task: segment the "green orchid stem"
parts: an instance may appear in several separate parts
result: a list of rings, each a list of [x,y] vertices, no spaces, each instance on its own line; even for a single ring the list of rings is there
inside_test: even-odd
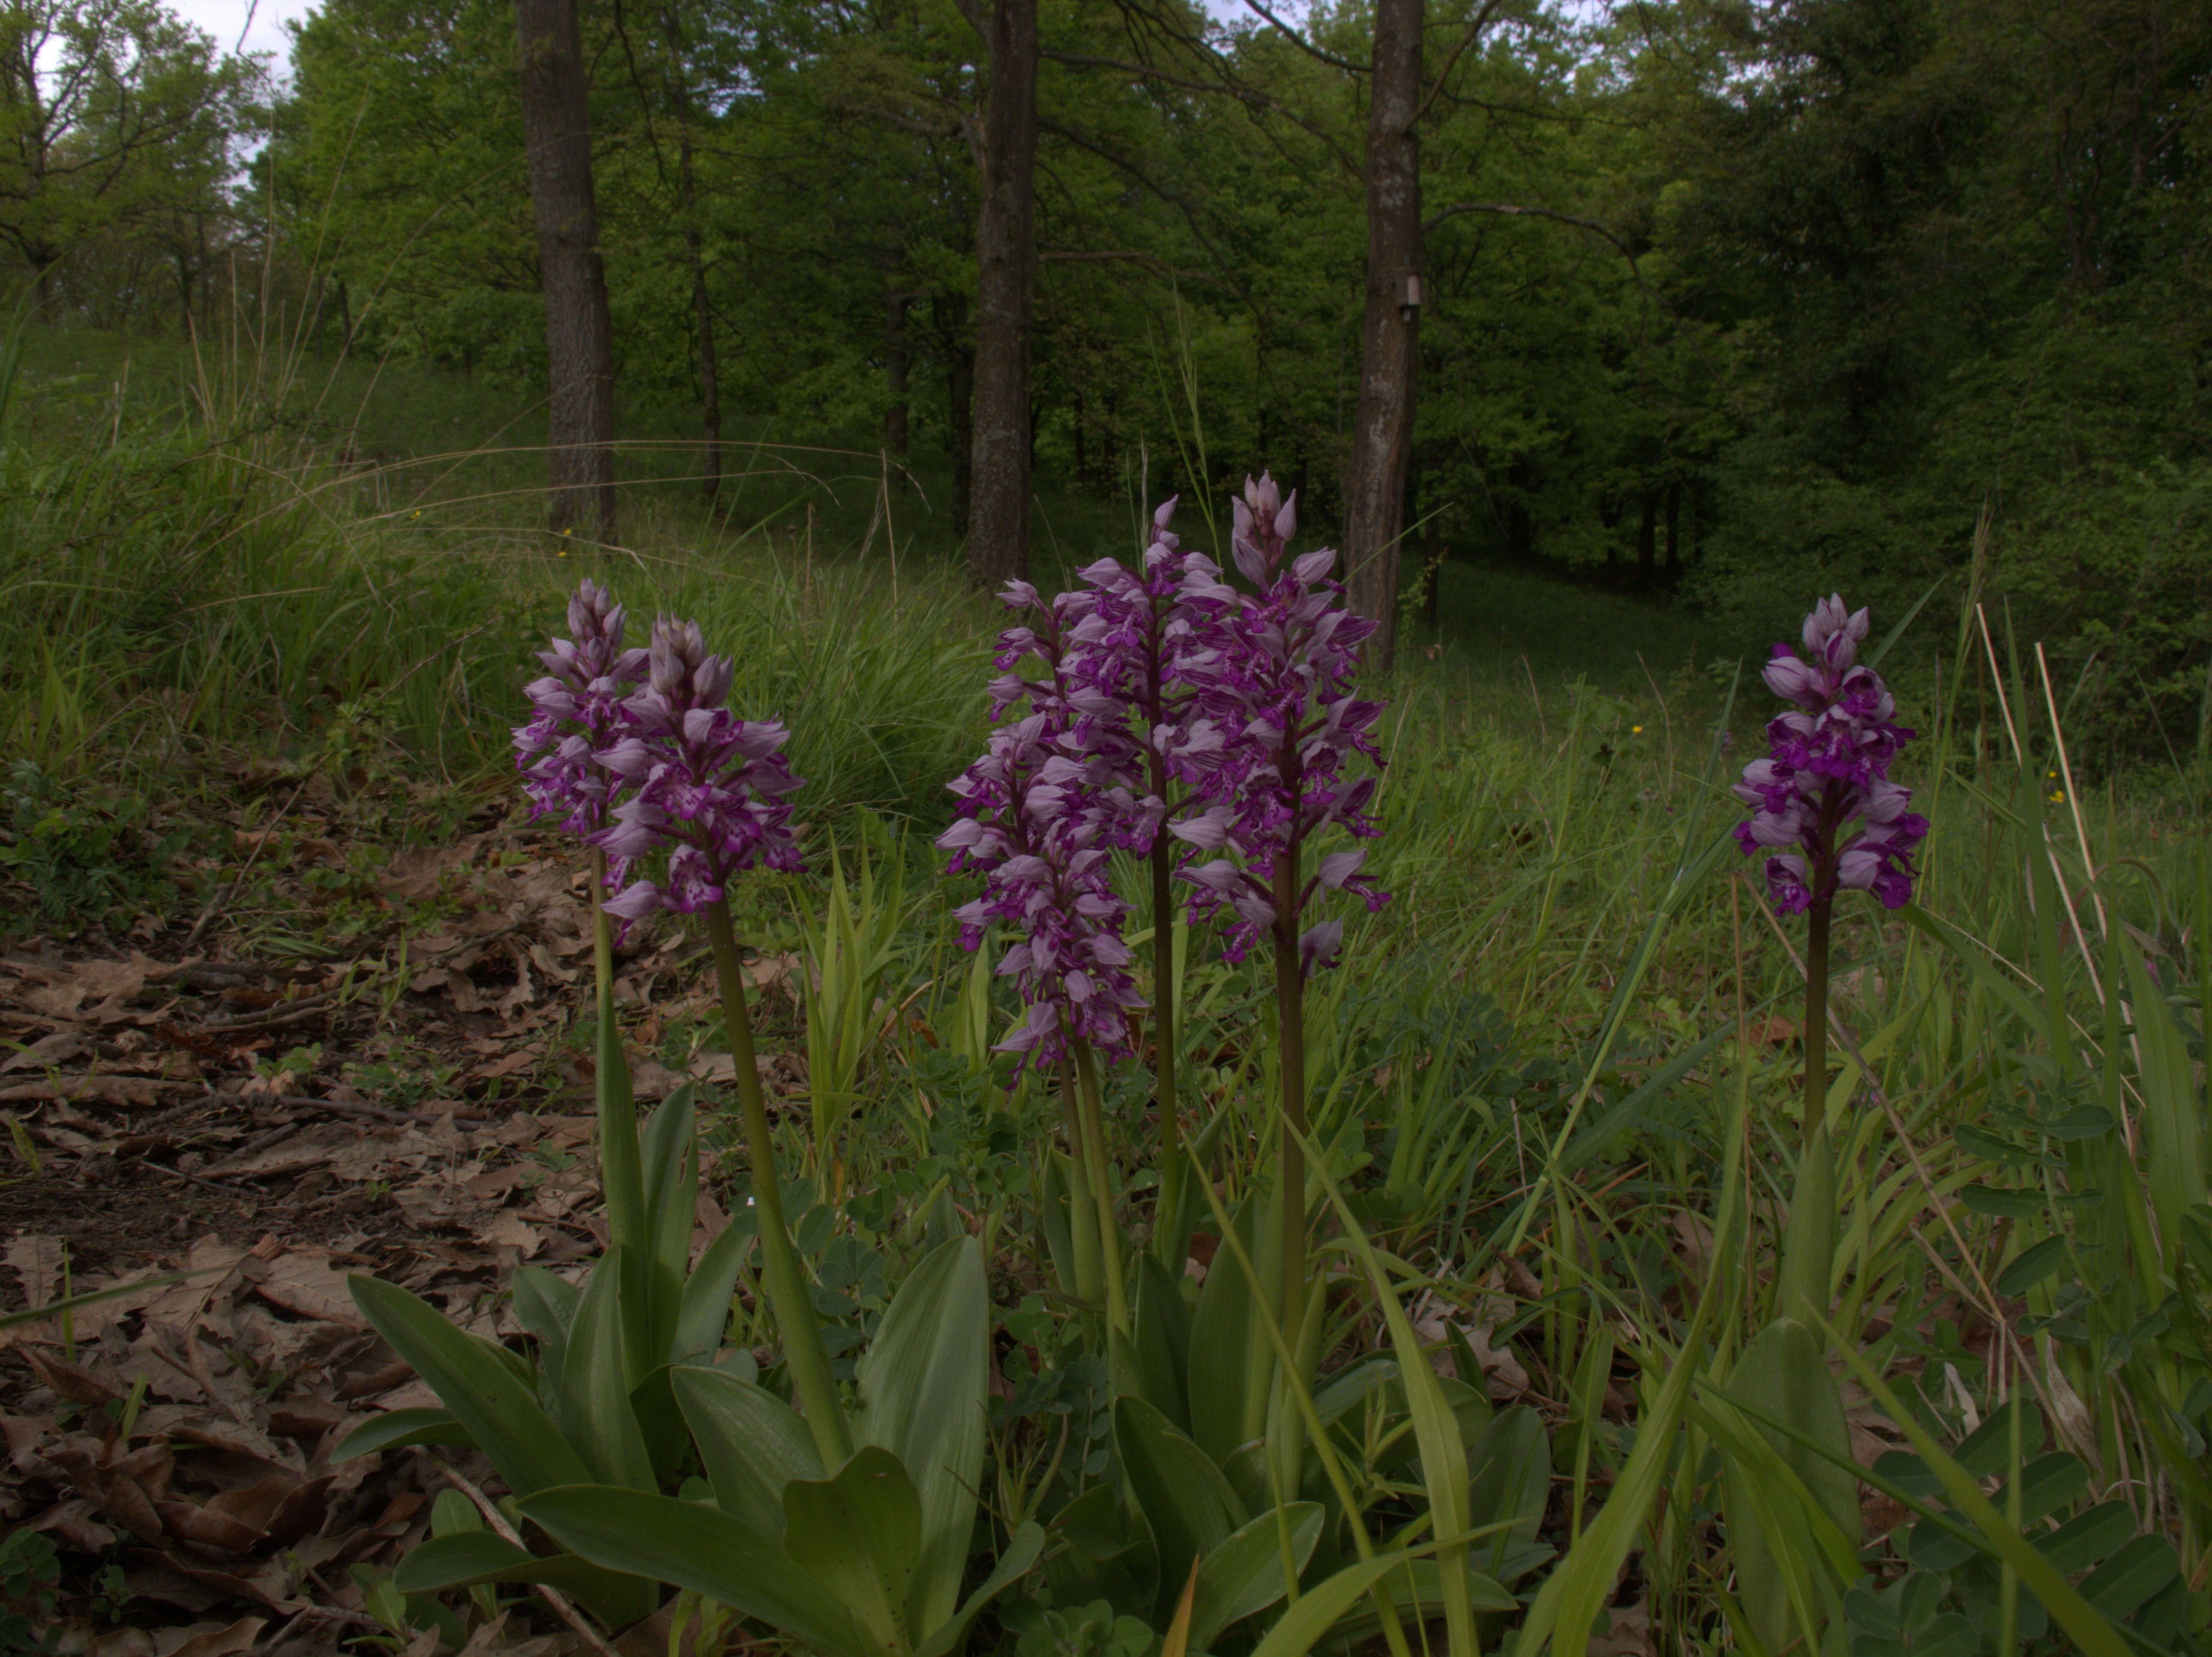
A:
[[[1087,1043],[1079,1037],[1071,1041],[1078,1083],[1091,1198],[1097,1216],[1109,1331],[1127,1338],[1130,1330],[1118,1232],[1114,1216],[1101,1102],[1094,1059]]]
[[[1279,1163],[1282,1223],[1282,1323],[1294,1345],[1304,1309],[1305,1280],[1304,1134],[1306,1099],[1303,1032],[1303,975],[1296,925],[1296,907],[1301,859],[1295,844],[1278,863],[1273,895],[1281,1126]]]
[[[1059,1081],[1065,1116],[1069,1156],[1068,1210],[1073,1284],[1066,1285],[1085,1308],[1083,1314],[1087,1337],[1097,1336],[1096,1311],[1103,1302],[1103,1271],[1100,1258],[1101,1233],[1096,1213],[1082,1111],[1073,1063],[1064,1057],[1059,1066]]]
[[[1831,922],[1833,895],[1815,900],[1809,911],[1806,974],[1807,992],[1804,1026],[1805,1053],[1803,1132],[1806,1147],[1811,1146],[1816,1128],[1825,1126],[1826,1085],[1826,1025]]]
[[[604,848],[595,846],[589,847],[592,911],[593,920],[593,942],[596,984],[603,997],[611,994],[613,938],[612,920],[602,906],[607,883],[607,859]]]
[[[726,902],[719,899],[707,907],[708,926],[732,1053],[751,1172],[753,1197],[768,1295],[774,1309],[793,1383],[825,1469],[835,1471],[850,1457],[851,1447],[846,1419],[805,1278],[784,1217],[778,1165],[756,1065],[749,1016],[743,990],[742,966]]]
[[[1775,1311],[1814,1328],[1820,1327],[1828,1313],[1834,1253],[1836,1173],[1832,1147],[1826,1123],[1826,1015],[1832,897],[1816,898],[1809,911],[1806,974],[1802,1137],[1789,1229],[1784,1247]],[[1826,871],[1815,869],[1816,880]]]
[[[617,1021],[613,995],[613,937],[611,920],[600,905],[605,894],[606,858],[602,847],[590,848],[596,983],[596,1087],[601,1178],[611,1242],[638,1255],[644,1247],[644,1200],[635,1102]]]
[[[1161,1182],[1154,1210],[1154,1253],[1172,1276],[1180,1278],[1188,1247],[1182,1212],[1183,1173],[1176,1082],[1177,1031],[1175,1000],[1172,847],[1164,829],[1156,835],[1151,854],[1153,919],[1155,1090],[1159,1120]],[[1155,760],[1155,791],[1164,798],[1164,762]]]

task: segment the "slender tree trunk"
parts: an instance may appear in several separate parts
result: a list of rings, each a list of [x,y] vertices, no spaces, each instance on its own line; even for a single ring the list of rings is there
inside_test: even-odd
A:
[[[610,319],[594,202],[586,81],[574,0],[515,0],[520,66],[521,105],[546,321],[550,387],[548,410],[550,528],[562,533],[583,525],[604,544],[617,541],[613,440],[613,369]]]
[[[1028,566],[1030,472],[1030,338],[1036,259],[1032,183],[1037,133],[1036,96],[1038,41],[1036,0],[994,0],[987,21],[990,84],[984,124],[983,197],[978,223],[978,316],[973,411],[974,502],[968,537],[969,572],[980,585],[991,588],[1026,574]]]
[[[1657,489],[1646,488],[1642,495],[1638,543],[1638,578],[1640,587],[1649,591],[1655,584],[1656,561],[1656,519],[1660,495]]]
[[[1666,490],[1664,509],[1664,577],[1670,590],[1678,580],[1680,568],[1679,531],[1682,486],[1679,479],[1669,483]]]
[[[1393,660],[1401,558],[1398,543],[1413,430],[1422,252],[1417,115],[1420,99],[1424,0],[1376,0],[1365,181],[1369,245],[1361,378],[1346,493],[1344,537],[1350,605],[1381,625],[1369,647],[1369,661],[1386,671]]]
[[[972,447],[969,440],[973,422],[973,385],[975,351],[966,337],[967,300],[964,294],[941,295],[933,300],[933,312],[945,352],[947,404],[951,470],[950,511],[952,532],[957,539],[969,535],[973,495]]]
[[[886,294],[886,378],[889,403],[885,420],[885,443],[891,453],[902,458],[908,454],[909,444],[909,411],[908,392],[910,349],[908,323],[910,294],[895,289]]]
[[[688,100],[685,107],[678,109],[678,118],[686,122],[679,148],[679,186],[686,222],[685,239],[692,282],[704,449],[703,495],[710,504],[717,499],[724,470],[719,387],[719,366],[712,306],[705,276],[702,234],[697,221],[692,144],[688,125]]]

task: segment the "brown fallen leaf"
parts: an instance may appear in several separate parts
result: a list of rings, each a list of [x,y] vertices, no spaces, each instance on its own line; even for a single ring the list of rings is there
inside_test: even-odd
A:
[[[285,1566],[274,1561],[243,1562],[228,1569],[210,1568],[171,1551],[159,1556],[161,1563],[188,1580],[241,1600],[259,1605],[281,1614],[291,1615],[306,1609],[311,1602],[294,1597],[293,1579]]]
[[[15,1053],[0,1064],[0,1075],[17,1071],[40,1070],[65,1063],[83,1054],[88,1049],[88,1037],[81,1031],[72,1029],[51,1033],[31,1043],[21,1052]]]
[[[231,1553],[249,1554],[266,1540],[261,1530],[233,1516],[191,1502],[172,1500],[154,1504],[162,1526],[169,1536],[198,1547],[219,1549]]]
[[[63,1249],[63,1241],[56,1235],[25,1235],[12,1240],[5,1252],[5,1264],[15,1272],[22,1285],[25,1306],[45,1305],[55,1298],[60,1279]]]
[[[327,1250],[295,1247],[269,1262],[269,1277],[254,1286],[253,1294],[274,1305],[303,1317],[358,1327],[366,1326],[351,1297],[345,1274],[331,1267]]]
[[[52,1358],[33,1347],[25,1347],[24,1355],[34,1371],[58,1395],[73,1404],[94,1407],[122,1399],[128,1390],[109,1366],[72,1363]]]
[[[165,1650],[157,1646],[155,1657],[235,1657],[252,1649],[268,1620],[258,1617],[246,1617],[223,1628],[198,1628],[189,1632],[186,1638]]]
[[[91,1503],[79,1496],[58,1502],[22,1524],[23,1529],[52,1535],[69,1546],[86,1552],[103,1552],[115,1545],[116,1533],[94,1517]]]

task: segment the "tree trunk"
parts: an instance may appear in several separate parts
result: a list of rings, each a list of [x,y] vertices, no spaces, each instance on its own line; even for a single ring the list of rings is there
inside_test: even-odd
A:
[[[1666,491],[1664,510],[1664,574],[1670,591],[1678,580],[1680,568],[1679,532],[1682,484],[1678,479],[1669,483]]]
[[[957,539],[969,535],[973,494],[972,450],[969,438],[973,423],[974,349],[966,337],[967,302],[965,294],[938,295],[932,300],[933,316],[945,355],[949,451],[951,464],[950,512],[951,531]]]
[[[688,57],[682,17],[672,4],[663,9],[662,23],[669,53],[668,99],[678,136],[678,197],[690,277],[703,434],[702,491],[709,506],[717,499],[723,474],[718,359],[712,306],[706,282],[702,233],[698,217],[692,131],[692,103],[688,76]]]
[[[1660,491],[1648,487],[1643,491],[1638,542],[1638,584],[1647,592],[1655,585],[1656,544],[1656,519]]]
[[[717,499],[724,470],[719,391],[719,366],[712,307],[705,276],[702,232],[697,221],[692,144],[688,125],[688,99],[678,115],[686,124],[679,143],[679,185],[686,222],[685,237],[692,282],[704,447],[703,495],[710,505]]]
[[[989,589],[1027,574],[1029,547],[1030,442],[1030,337],[1036,260],[1032,179],[1037,134],[1036,97],[1038,42],[1036,0],[994,0],[988,20],[990,82],[984,125],[983,194],[977,230],[978,313],[973,415],[974,501],[968,539],[970,574]]]
[[[910,294],[895,290],[886,294],[886,376],[889,403],[885,420],[885,444],[891,453],[902,458],[908,454],[909,444],[909,416],[908,388],[910,358],[908,319]]]
[[[1376,0],[1365,179],[1369,246],[1361,378],[1346,491],[1344,538],[1350,607],[1380,623],[1369,648],[1369,662],[1386,672],[1393,661],[1401,557],[1398,544],[1413,428],[1422,255],[1417,115],[1420,99],[1424,0]]]
[[[561,534],[582,525],[605,545],[617,541],[613,441],[613,372],[610,319],[594,202],[586,81],[574,0],[515,0],[520,66],[521,105],[546,321],[550,389],[548,406],[550,528]]]

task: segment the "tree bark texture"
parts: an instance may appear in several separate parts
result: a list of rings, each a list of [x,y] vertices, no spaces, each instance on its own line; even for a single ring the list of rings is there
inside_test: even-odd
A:
[[[616,543],[612,356],[610,319],[595,207],[586,78],[574,0],[516,0],[521,102],[546,321],[550,387],[548,410],[550,526],[556,534],[582,527],[605,545]]]
[[[973,502],[968,536],[970,573],[987,589],[1025,575],[1028,568],[1030,445],[1030,339],[1036,267],[1033,177],[1037,135],[1036,91],[1039,46],[1036,0],[993,0],[987,21],[990,82],[984,124],[983,191],[977,231],[978,279],[973,418]]]
[[[1346,488],[1344,549],[1351,608],[1380,623],[1369,647],[1370,663],[1387,671],[1393,659],[1401,555],[1398,543],[1412,446],[1418,365],[1419,288],[1422,262],[1418,133],[1414,125],[1421,95],[1424,0],[1376,0],[1365,176],[1369,249],[1360,383]]]

